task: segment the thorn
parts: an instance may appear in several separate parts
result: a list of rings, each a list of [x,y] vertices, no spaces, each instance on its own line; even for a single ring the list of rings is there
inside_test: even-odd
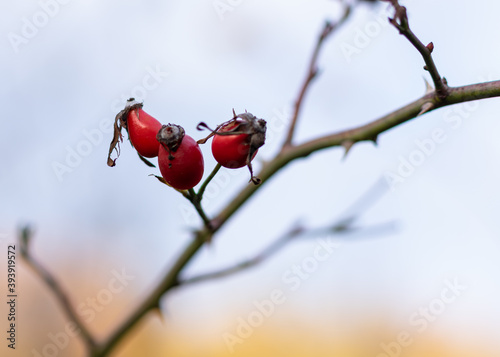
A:
[[[430,83],[429,83],[425,77],[423,77],[426,87],[425,95],[426,94],[433,93],[434,89]]]
[[[422,105],[421,110],[417,115],[418,116],[425,114],[425,113],[430,111],[430,110],[434,109],[434,104],[431,102],[427,102]]]
[[[233,118],[236,118],[237,116],[235,112],[234,107],[232,110],[233,114]]]
[[[165,325],[165,319],[160,307],[159,304],[152,308],[152,312],[157,314],[158,318],[159,317],[162,324]]]
[[[352,147],[354,146],[355,142],[351,140],[344,140],[341,145],[344,147],[345,151],[343,157],[344,160],[347,156]]]
[[[375,146],[378,146],[378,134],[373,137],[369,139],[368,140],[373,142]]]
[[[427,71],[428,71],[428,67],[426,66],[427,65],[423,66],[423,69]]]

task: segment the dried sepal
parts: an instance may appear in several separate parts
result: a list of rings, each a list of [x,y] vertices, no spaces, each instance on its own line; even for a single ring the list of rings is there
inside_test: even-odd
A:
[[[123,141],[122,129],[125,128],[127,131],[127,119],[128,115],[131,110],[136,110],[142,108],[143,104],[138,102],[133,98],[128,99],[124,109],[119,112],[115,118],[114,127],[113,138],[110,144],[107,161],[108,166],[112,167],[116,165],[116,161],[120,154],[120,145]],[[114,159],[110,158],[114,150],[116,150],[117,157]],[[140,158],[144,161],[146,159]]]
[[[163,125],[161,129],[158,132],[156,137],[159,143],[168,151],[170,160],[174,159],[173,153],[175,153],[181,144],[183,139],[185,135],[185,131],[184,128],[178,125],[169,123],[168,125]]]
[[[186,198],[190,199],[188,190],[181,190],[173,187],[161,176],[153,174],[148,175],[150,176],[154,176],[158,181],[175,190],[179,192],[185,196]]]
[[[148,175],[151,176],[153,176],[159,180],[157,181],[159,181],[164,184],[170,187],[171,187],[162,176],[157,175],[153,174]]]
[[[148,160],[143,156],[138,153],[138,155],[141,161],[145,163],[148,167],[156,167],[155,165]]]

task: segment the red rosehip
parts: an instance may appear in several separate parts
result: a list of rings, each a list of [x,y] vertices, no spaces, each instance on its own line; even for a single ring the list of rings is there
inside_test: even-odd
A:
[[[247,159],[249,155],[251,134],[220,135],[215,134],[213,139],[211,149],[212,147],[212,153],[216,161],[224,167],[233,169],[244,167],[247,163]],[[229,122],[218,129],[216,133],[229,133],[236,130],[244,122],[239,119]],[[258,150],[258,149],[253,152],[250,162],[254,158]]]
[[[259,119],[250,113],[246,112],[238,115],[233,111],[233,118],[227,122],[223,123],[213,130],[204,122],[200,122],[197,127],[199,131],[205,128],[212,132],[207,137],[198,141],[198,143],[204,144],[210,137],[214,136],[212,144],[212,153],[217,162],[222,166],[229,168],[239,168],[246,165],[249,169],[251,177],[251,181],[255,184],[260,184],[261,180],[253,175],[253,170],[251,162],[254,158],[259,148],[264,145],[266,133],[266,121],[263,119]]]
[[[203,176],[204,168],[204,163],[202,153],[196,141],[191,137],[185,134],[184,129],[180,126],[173,124],[168,124],[161,127],[156,136],[157,140],[160,144],[158,155],[158,161],[160,172],[167,183],[174,188],[181,190],[186,190],[192,188],[198,184]]]
[[[127,125],[130,141],[140,155],[149,158],[157,157],[159,150],[159,143],[156,138],[156,136],[162,125],[161,123],[142,109],[142,104],[140,104],[128,111],[127,118]]]

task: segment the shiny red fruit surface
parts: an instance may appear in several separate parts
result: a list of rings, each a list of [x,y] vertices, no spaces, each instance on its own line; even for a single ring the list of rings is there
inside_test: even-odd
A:
[[[213,138],[212,145],[212,153],[216,161],[224,167],[229,168],[240,168],[246,165],[250,149],[250,134],[220,135],[216,134]],[[237,120],[229,123],[218,130],[219,133],[229,133],[232,131],[237,131],[241,121]],[[257,151],[252,155],[252,159],[256,156]]]
[[[129,111],[127,118],[127,126],[130,139],[134,147],[140,155],[148,158],[152,158],[158,156],[159,146],[160,145],[156,138],[158,132],[162,126],[160,122],[140,108],[137,108]]]
[[[175,152],[170,151],[161,145],[158,154],[158,162],[161,174],[167,183],[171,186],[180,190],[184,190],[192,188],[198,184],[203,176],[204,168],[204,163],[202,153],[198,145],[194,139],[187,135],[185,135]]]

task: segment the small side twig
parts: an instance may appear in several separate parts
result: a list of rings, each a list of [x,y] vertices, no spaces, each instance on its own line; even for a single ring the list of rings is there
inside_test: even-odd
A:
[[[424,69],[428,71],[433,81],[438,98],[443,99],[448,95],[448,88],[445,80],[440,75],[432,56],[432,52],[434,48],[434,44],[431,41],[428,45],[424,45],[420,40],[413,32],[410,28],[406,8],[400,5],[398,0],[384,0],[391,2],[395,10],[395,14],[393,18],[389,18],[390,23],[399,30],[400,34],[407,38],[412,45],[416,48],[421,55],[425,63]]]
[[[215,176],[217,174],[221,167],[221,164],[217,163],[217,164],[213,170],[207,178],[202,184],[199,189],[197,195],[197,199],[201,202],[204,193],[207,187],[210,182]]]
[[[301,236],[313,237],[328,234],[342,234],[358,230],[353,225],[358,218],[365,212],[387,192],[387,185],[380,179],[370,188],[356,201],[346,209],[343,215],[332,225],[325,227],[308,229],[298,226],[293,228],[288,232],[267,246],[253,257],[228,267],[184,279],[179,280],[178,285],[187,285],[225,277],[226,277],[258,265],[270,258],[295,239]]]
[[[29,250],[29,244],[31,232],[28,227],[24,227],[19,236],[19,240],[21,247],[21,256],[27,265],[45,283],[55,296],[67,317],[70,320],[75,324],[80,331],[83,340],[88,350],[91,351],[95,349],[97,345],[96,341],[82,321],[80,319],[67,294],[63,288],[48,270],[32,256]]]
[[[192,203],[203,222],[206,228],[210,230],[213,230],[212,224],[209,218],[208,218],[201,205],[201,202],[198,196],[195,191],[192,188],[188,190],[188,194],[184,196]]]
[[[294,105],[294,111],[287,135],[283,145],[283,149],[292,145],[292,141],[300,112],[306,93],[312,82],[316,77],[318,73],[317,63],[320,51],[325,41],[333,32],[336,29],[347,20],[351,12],[351,5],[345,3],[345,10],[341,18],[337,23],[333,24],[327,21],[324,25],[317,42],[308,66],[308,71],[304,82],[300,89],[299,93]]]
[[[178,285],[188,285],[208,280],[220,278],[234,274],[255,266],[271,257],[296,237],[300,235],[303,231],[303,229],[299,227],[292,230],[275,241],[270,244],[259,253],[252,258],[236,264],[232,266],[211,272],[206,273],[179,281]]]

